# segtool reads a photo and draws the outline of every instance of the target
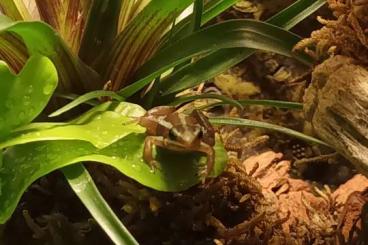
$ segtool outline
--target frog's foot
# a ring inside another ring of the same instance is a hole
[[[143,158],[146,163],[150,166],[152,172],[153,172],[157,169],[158,169],[159,164],[154,158],[152,150],[153,150],[153,146],[155,142],[155,138],[151,136],[147,136],[149,137],[146,137],[144,144]]]
[[[200,152],[201,152],[205,153],[207,158],[206,167],[206,177],[211,173],[214,167],[215,161],[215,152],[213,148],[209,145],[205,143],[201,142],[200,146],[198,150]]]
[[[208,168],[205,164],[204,166],[200,166],[198,169],[197,175],[201,183],[204,184],[206,179],[207,178],[209,174],[208,173]]]
[[[206,178],[210,175],[214,167],[214,160],[215,152],[213,148],[209,145],[205,143],[202,142],[199,147],[199,148],[195,150],[204,153],[205,153],[207,158],[206,165],[199,167],[198,173],[198,177],[199,177],[202,183],[204,183]]]
[[[159,162],[155,160],[150,160],[152,161],[148,162],[148,164],[152,173],[155,173],[156,170],[159,169]]]

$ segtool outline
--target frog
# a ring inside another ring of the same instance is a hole
[[[153,171],[157,166],[157,162],[153,155],[153,146],[157,146],[169,150],[179,152],[200,152],[205,154],[207,158],[205,167],[200,169],[198,174],[202,180],[206,178],[214,168],[215,154],[214,148],[215,142],[215,131],[208,119],[200,110],[194,109],[189,113],[179,112],[174,106],[158,106],[147,111],[145,115],[139,118],[139,124],[146,128],[146,137],[144,143],[143,158],[146,164],[147,162]]]

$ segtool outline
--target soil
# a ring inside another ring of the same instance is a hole
[[[101,192],[117,214],[132,233],[141,244],[368,244],[367,236],[364,232],[367,228],[366,221],[362,223],[361,218],[368,213],[368,209],[365,205],[368,201],[368,179],[356,171],[352,164],[342,156],[327,148],[314,146],[287,136],[262,130],[226,126],[218,129],[228,149],[229,161],[226,171],[220,176],[181,193],[162,193],[142,186],[109,167],[90,163],[88,167]],[[110,240],[92,219],[87,211],[72,191],[59,172],[55,172],[34,183],[24,195],[13,217],[0,231],[5,239],[0,243],[8,245],[59,244],[111,244]],[[229,95],[237,99],[247,98],[274,99],[302,102],[305,91],[311,80],[311,70],[291,59],[268,53],[259,52],[229,71],[224,77],[215,79],[215,85],[202,87],[194,92],[210,90]],[[224,114],[274,123],[300,131],[312,133],[305,125],[304,112],[256,106],[250,106],[241,111],[226,106],[208,111],[209,114]],[[239,17],[252,15],[257,18],[263,18],[277,10],[247,11],[238,8],[228,12],[222,18],[235,14]],[[235,86],[247,86],[249,93],[236,93]],[[295,30],[307,36],[304,23]],[[313,23],[314,29],[320,28],[311,16],[309,23]],[[355,55],[354,51],[349,49],[351,56]],[[195,103],[207,103],[207,100]]]

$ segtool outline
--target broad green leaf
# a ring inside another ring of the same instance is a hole
[[[0,33],[4,33],[8,32],[17,34],[21,37],[27,48],[30,55],[41,55],[46,56],[51,59],[58,71],[59,79],[59,88],[66,91],[80,93],[89,88],[93,88],[98,86],[97,82],[99,78],[96,73],[83,64],[77,57],[73,56],[60,37],[51,27],[44,23],[40,22],[16,22],[12,21],[5,16],[0,15]]]
[[[139,67],[150,58],[152,54],[158,47],[161,38],[178,14],[188,7],[194,0],[151,0],[147,6],[134,18],[116,38],[112,46],[104,50],[104,59],[96,67],[103,74],[106,81],[112,80],[112,90],[117,91],[127,84],[131,82],[132,76]],[[108,67],[103,67],[105,63]]]
[[[138,245],[137,241],[133,237],[115,214],[101,195],[87,170],[86,170],[82,164],[77,164],[63,168],[63,172],[73,190],[91,214],[93,218],[97,221],[110,238],[115,244],[134,245]]]
[[[136,118],[143,116],[147,112],[142,107],[136,104],[131,103],[127,102],[121,102],[117,103],[109,101],[101,104],[97,105],[88,111],[76,118],[68,122],[41,122],[28,124],[24,126],[12,130],[13,136],[19,134],[31,132],[35,132],[37,130],[43,130],[57,127],[61,126],[89,124],[92,118],[97,118],[103,113],[108,111],[117,113],[122,116]],[[137,132],[142,132],[141,130]]]
[[[1,0],[0,3],[0,12],[6,15],[13,20],[30,20],[31,18],[30,14],[27,9],[23,1],[24,0]]]
[[[303,54],[297,54],[292,52],[293,46],[301,39],[294,34],[277,27],[262,22],[251,20],[231,20],[214,25],[192,34],[159,51],[154,57],[147,62],[137,72],[141,79],[120,91],[119,94],[124,97],[128,97],[141,89],[149,83],[154,78],[170,68],[183,62],[195,56],[213,52],[222,49],[246,47],[274,52],[288,56],[292,56],[305,63],[309,62],[308,58]]]
[[[204,81],[205,81],[218,75],[239,63],[254,53],[255,49],[241,48],[233,48],[229,49],[225,49],[214,52],[205,57],[191,63],[162,80],[162,90],[166,93],[175,93],[197,85]],[[287,30],[303,20],[321,7],[325,1],[319,0],[315,1],[311,0],[299,0],[267,21],[270,23],[286,29]]]
[[[0,139],[4,133],[9,131],[16,127],[30,123],[44,109],[57,85],[58,78],[56,69],[51,61],[47,57],[43,56],[33,55],[28,61],[20,73],[16,75],[12,73],[6,63],[0,61],[0,99]]]
[[[69,124],[34,130],[17,132],[10,135],[4,141],[0,142],[0,149],[20,144],[39,141],[66,140],[77,140],[86,141],[98,148],[103,148],[115,142],[129,134],[134,133],[144,133],[146,129],[138,125],[137,121],[113,111],[104,111],[106,112],[95,113],[83,123]]]
[[[185,190],[199,182],[198,173],[199,167],[205,164],[206,158],[199,154],[194,153],[182,154],[180,158],[177,153],[161,150],[157,152],[156,158],[159,162],[159,168],[153,173],[148,165],[142,158],[142,156],[145,134],[130,134],[117,142],[103,149],[98,149],[86,142],[80,141],[60,141],[38,142],[15,146],[5,151],[3,158],[3,163],[0,173],[0,223],[4,223],[10,217],[22,195],[29,185],[39,178],[57,169],[76,163],[93,161],[107,164],[112,166],[127,176],[134,179],[140,183],[157,190],[174,192]],[[224,170],[227,160],[227,155],[221,143],[218,140],[215,146],[216,156],[216,162],[214,171],[211,176],[217,176]]]
[[[92,3],[91,9],[89,12],[88,20],[84,31],[81,46],[79,52],[79,56],[87,65],[92,65],[99,56],[101,50],[111,45],[118,32],[118,25],[120,9],[122,4],[122,0],[94,0]],[[123,0],[123,2],[133,2],[129,1]]]
[[[244,126],[254,128],[258,128],[267,129],[275,131],[289,135],[297,138],[311,143],[323,145],[329,147],[330,147],[328,144],[318,139],[304,134],[297,131],[280,126],[273,124],[265,122],[258,121],[240,118],[228,117],[213,117],[208,120],[213,124],[225,125]]]

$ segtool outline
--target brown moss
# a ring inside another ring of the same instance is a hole
[[[303,40],[296,45],[295,50],[303,50],[318,60],[324,59],[329,56],[339,54],[354,58],[364,64],[368,64],[368,0],[328,0],[329,7],[332,11],[336,19],[330,20],[326,20],[320,17],[318,19],[320,23],[324,25],[322,29],[312,32],[311,37]]]

